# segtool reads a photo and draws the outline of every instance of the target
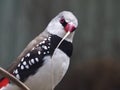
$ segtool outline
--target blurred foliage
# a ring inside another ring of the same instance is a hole
[[[72,55],[70,70],[72,70],[72,72],[67,72],[72,75],[77,74],[76,72],[82,72],[83,72],[88,69],[82,65],[81,67],[81,63],[89,62],[90,61],[94,59],[94,60],[99,61],[108,59],[108,63],[112,58],[112,60],[119,61],[120,55],[119,56],[120,50],[120,0],[65,0],[13,0],[0,0],[0,52],[0,66],[4,67],[4,68],[8,67],[11,61],[15,60],[15,59],[30,41],[41,32],[44,30],[50,20],[57,14],[61,11],[66,10],[72,11],[76,16],[78,19],[79,23],[74,40],[74,48],[73,57]],[[76,83],[77,85],[77,81],[70,81],[70,85]],[[77,77],[81,78],[86,78],[88,77],[83,77],[78,73]],[[87,90],[87,89],[83,89],[79,88],[80,89],[71,89],[72,90]],[[65,87],[61,89],[67,90],[71,90]],[[76,64],[79,66],[77,70],[76,68]],[[95,79],[90,74],[91,79]],[[98,90],[96,89],[88,89],[89,90]],[[66,77],[69,77],[68,73]],[[74,75],[70,77],[74,78]],[[111,66],[114,68],[115,65]],[[80,70],[82,67],[83,71]],[[76,80],[78,79],[74,79],[72,80]],[[84,76],[84,73],[82,73],[83,75]],[[100,69],[103,70],[105,69]],[[115,72],[110,72],[113,73]]]

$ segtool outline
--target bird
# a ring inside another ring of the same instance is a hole
[[[19,80],[29,87],[32,90],[53,90],[62,79],[67,71],[70,63],[70,59],[73,51],[73,39],[75,32],[75,31],[78,26],[78,21],[75,15],[70,11],[62,11],[50,21],[44,31],[42,32],[29,43],[23,51],[10,66],[7,70],[8,70],[9,73],[13,75]],[[22,90],[18,86],[10,82],[9,78],[3,77],[0,81],[0,90]]]

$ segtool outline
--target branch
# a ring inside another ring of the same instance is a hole
[[[14,83],[21,88],[23,89],[21,90],[30,90],[27,86],[15,77],[4,69],[0,67],[0,73],[3,77],[4,76],[8,78]]]

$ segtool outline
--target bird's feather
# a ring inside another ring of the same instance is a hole
[[[14,60],[7,70],[8,72],[12,73],[13,71],[16,67],[22,58],[23,57],[29,52],[31,52],[29,51],[39,43],[45,39],[43,38],[47,38],[50,34],[46,31],[43,32],[39,35],[36,37],[34,37],[36,38],[32,40],[21,53],[16,59],[17,60]]]

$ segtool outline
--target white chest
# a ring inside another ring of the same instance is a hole
[[[45,57],[44,59],[46,60],[44,64],[38,71],[34,76],[29,77],[27,81],[25,83],[27,86],[31,88],[31,90],[52,90],[52,88],[54,88],[61,80],[65,74],[68,68],[69,64],[69,57],[60,50],[58,49],[56,49],[54,53],[52,58],[49,56]]]

